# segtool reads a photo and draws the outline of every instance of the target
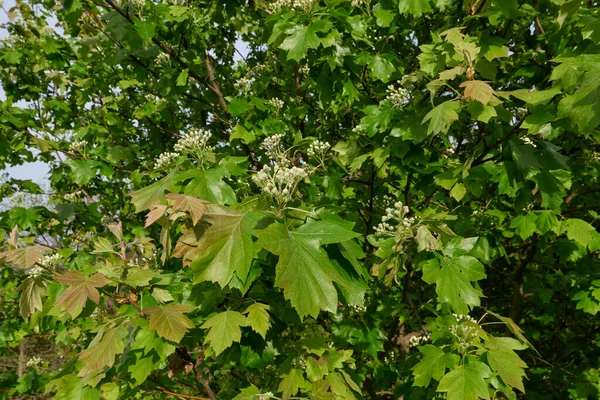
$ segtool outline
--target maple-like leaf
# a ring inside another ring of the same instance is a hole
[[[422,122],[424,123],[429,121],[428,134],[446,133],[454,121],[458,120],[459,116],[457,112],[461,105],[455,101],[445,101],[434,108],[425,116]]]
[[[480,297],[483,295],[480,289],[472,286],[471,282],[477,281],[486,277],[485,271],[483,266],[476,258],[469,256],[460,256],[452,258],[443,258],[439,263],[436,259],[428,261],[423,267],[423,280],[430,284],[436,283],[436,291],[441,302],[447,302],[451,304],[456,313],[467,314],[470,306],[478,306],[480,303]]]
[[[78,375],[82,377],[98,371],[106,367],[110,367],[114,364],[116,355],[121,354],[124,350],[124,345],[123,338],[127,335],[127,330],[120,328],[114,328],[106,330],[103,328],[94,340],[89,348],[80,353],[79,358],[84,364]]]
[[[247,316],[248,323],[252,329],[258,333],[264,338],[266,337],[266,334],[271,325],[270,322],[270,317],[268,311],[271,308],[267,305],[259,303],[254,303],[247,308],[244,312]]]
[[[255,252],[255,246],[252,238],[256,224],[264,215],[257,212],[240,213],[226,207],[214,205],[210,205],[206,216],[211,225],[201,237],[195,248],[188,251],[185,257],[192,260],[191,266],[195,273],[194,282],[208,281],[217,282],[223,287],[229,283],[235,273],[242,282],[246,280]]]
[[[282,398],[287,399],[296,394],[300,388],[307,386],[307,382],[304,378],[302,370],[295,368],[283,376],[283,378],[278,387],[278,391],[282,393]]]
[[[465,98],[481,102],[485,107],[494,97],[495,91],[489,84],[483,81],[475,80],[462,82],[459,87],[464,88],[464,98]]]
[[[166,200],[165,197],[165,191],[169,189],[176,181],[174,171],[162,179],[144,188],[129,194],[132,198],[131,202],[133,203],[138,213],[147,209],[152,205],[157,204],[164,204]]]
[[[151,317],[149,324],[149,330],[155,330],[159,336],[174,342],[179,343],[185,334],[189,329],[194,327],[193,322],[183,314],[198,309],[194,306],[179,304],[172,304],[174,305],[156,306],[142,310]]]
[[[488,386],[484,378],[490,378],[491,372],[487,365],[481,362],[476,361],[472,361],[458,367],[442,377],[437,389],[438,392],[447,392],[447,400],[468,400],[489,399]]]
[[[247,326],[248,322],[247,318],[239,312],[228,310],[215,315],[205,321],[201,328],[209,329],[205,341],[210,344],[216,355],[218,355],[235,342],[239,342],[241,338],[241,331],[240,327]]]
[[[255,400],[257,399],[256,395],[260,394],[261,392],[255,385],[251,384],[251,386],[241,389],[240,393],[235,397],[234,396],[233,400]]]
[[[171,193],[166,195],[166,198],[174,201],[172,206],[173,210],[177,211],[181,211],[189,213],[195,226],[199,222],[202,217],[207,210],[206,202],[205,201],[195,197],[184,195]]]
[[[355,282],[333,265],[327,254],[320,246],[324,244],[347,241],[357,235],[353,232],[333,223],[323,221],[319,223],[305,224],[295,231],[289,231],[285,225],[279,223],[275,223],[260,231],[258,244],[270,252],[279,256],[279,260],[276,267],[275,285],[283,289],[285,298],[289,299],[301,317],[308,315],[316,318],[321,310],[336,312],[338,297],[334,282],[349,289],[357,289]]]
[[[163,205],[157,204],[159,205],[152,205],[149,207],[153,208],[147,213],[146,217],[146,221],[144,227],[146,228],[153,224],[153,223],[157,221],[164,216],[168,206],[167,205]]]
[[[425,345],[418,348],[424,357],[412,368],[415,379],[414,386],[428,387],[432,378],[438,381],[442,378],[447,368],[451,368],[456,363],[458,356],[451,353],[446,353],[438,347],[431,345]]]
[[[429,13],[432,9],[430,0],[399,0],[399,9],[400,13],[406,14],[410,14],[415,17],[418,17],[425,13]]]
[[[490,349],[486,354],[489,366],[495,371],[498,372],[503,381],[507,384],[525,393],[525,389],[523,383],[523,378],[526,374],[524,370],[527,366],[514,351],[510,350]]]
[[[5,259],[6,261],[19,266],[27,269],[31,267],[39,260],[44,256],[43,251],[50,250],[44,246],[30,246],[28,247],[19,248],[3,252],[0,252],[0,260]]]
[[[47,293],[45,285],[42,279],[38,278],[28,277],[21,284],[18,288],[21,292],[20,299],[20,314],[25,320],[37,310],[41,310],[43,306],[41,299],[41,296]]]
[[[302,26],[297,26],[286,31],[288,37],[280,44],[279,48],[288,51],[287,60],[294,60],[298,61],[305,57],[309,48],[315,49],[319,47],[320,41],[312,25],[308,27]]]
[[[102,287],[112,282],[100,273],[96,273],[88,277],[77,271],[70,271],[61,275],[57,275],[55,279],[69,287],[57,298],[57,303],[62,304],[64,309],[74,318],[80,314],[88,298],[98,305],[100,299],[100,294],[97,288]]]

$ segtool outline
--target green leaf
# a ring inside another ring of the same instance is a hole
[[[205,339],[205,342],[209,343],[216,355],[218,355],[235,342],[239,342],[241,339],[241,331],[240,327],[248,325],[248,320],[241,313],[229,310],[215,315],[205,321],[201,328],[210,329]]]
[[[580,219],[574,218],[570,218],[563,222],[563,230],[565,230],[568,238],[571,240],[575,241],[584,247],[587,247],[590,242],[598,235],[594,227],[588,223]]]
[[[312,228],[309,224],[302,225],[297,231],[289,231],[284,224],[275,223],[260,232],[258,244],[272,253],[280,257],[276,267],[275,285],[283,289],[285,298],[290,300],[292,305],[301,317],[308,315],[316,318],[321,310],[333,312],[337,309],[338,295],[333,283],[353,288],[353,283],[348,276],[341,275],[332,264],[326,252],[320,248],[321,240],[327,243],[332,243],[332,234],[340,231],[340,225],[329,223],[324,223]],[[353,232],[341,237],[338,241],[343,241],[354,234]]]
[[[388,10],[382,9],[380,2],[373,7],[373,14],[376,19],[376,24],[381,27],[389,27],[394,19],[396,13],[392,10]]]
[[[390,59],[391,57],[387,55],[382,55],[384,56],[378,54],[373,57],[369,63],[369,68],[373,74],[374,77],[380,80],[385,83],[388,82],[392,74],[396,69],[393,63]]]
[[[77,271],[70,271],[55,277],[56,280],[68,286],[68,287],[56,300],[57,304],[62,304],[64,310],[68,312],[73,319],[80,314],[88,299],[98,305],[100,301],[100,294],[97,288],[102,287],[111,282],[104,275],[97,273],[90,276],[86,276]]]
[[[141,384],[145,381],[152,371],[152,366],[153,368],[154,363],[151,356],[149,357],[138,357],[136,363],[129,366],[128,371],[131,375],[131,377],[135,379],[137,385]]]
[[[148,286],[151,280],[160,275],[160,273],[156,271],[142,269],[139,267],[132,267],[127,270],[127,274],[125,279],[123,282],[132,287],[136,288],[144,286]]]
[[[18,288],[21,292],[19,306],[21,316],[26,319],[38,310],[42,310],[43,305],[40,297],[47,294],[45,284],[41,278],[28,277],[20,284]]]
[[[236,126],[232,128],[230,136],[230,141],[237,139],[241,140],[244,143],[249,144],[255,141],[255,135],[247,130],[243,125],[239,124],[236,125]]]
[[[231,99],[228,105],[228,110],[231,115],[235,117],[241,115],[245,113],[249,110],[250,105],[246,100],[238,98],[235,98]]]
[[[155,24],[151,21],[146,21],[136,20],[134,26],[136,30],[142,39],[146,41],[151,41],[155,34],[154,25]]]
[[[559,86],[555,86],[550,89],[546,90],[538,90],[530,91],[525,89],[521,89],[510,92],[511,95],[523,101],[529,105],[535,105],[544,104],[550,101],[556,96],[562,92]]]
[[[114,328],[106,330],[103,326],[102,330],[94,340],[92,345],[81,353],[78,358],[84,365],[78,375],[82,377],[99,371],[106,367],[113,367],[116,355],[121,354],[124,350],[124,344],[123,339],[126,335],[126,330],[119,328]],[[98,336],[102,337],[100,340]]]
[[[425,13],[432,11],[430,0],[399,0],[399,12],[403,14],[410,14],[415,17],[418,17]]]
[[[266,334],[271,325],[268,310],[271,308],[267,305],[259,303],[252,303],[244,312],[244,314],[247,314],[247,320],[250,327],[264,338],[266,338]]]
[[[510,228],[515,230],[515,231],[523,241],[524,240],[530,237],[535,233],[537,227],[536,220],[537,222],[537,217],[535,213],[530,213],[525,215],[520,215],[515,218],[511,221]]]
[[[468,400],[489,399],[488,386],[484,378],[490,378],[491,372],[487,365],[482,362],[472,361],[458,367],[444,376],[440,381],[437,390],[439,392],[446,392],[449,400]]]
[[[428,134],[446,133],[454,121],[458,120],[459,116],[457,112],[460,108],[460,104],[455,101],[446,101],[433,108],[424,118],[422,123],[429,121]]]
[[[480,289],[472,286],[471,283],[485,278],[486,276],[484,268],[482,264],[474,258],[470,256],[460,256],[449,259],[450,258],[444,258],[439,261],[435,259],[428,261],[423,267],[423,280],[429,284],[436,283],[436,291],[440,301],[450,303],[456,313],[463,314],[468,314],[470,306],[479,306],[482,293]]]
[[[292,60],[299,61],[306,56],[309,48],[315,49],[319,47],[320,41],[311,25],[310,27],[300,26],[296,26],[286,31],[288,37],[280,44],[279,48],[288,51],[287,59]]]
[[[299,390],[307,385],[307,381],[304,379],[302,370],[294,368],[286,374],[284,375],[282,380],[279,385],[278,391],[282,393],[282,398],[287,399],[297,394]]]
[[[71,174],[75,183],[80,186],[84,186],[88,184],[92,179],[96,177],[96,173],[99,167],[99,163],[97,161],[87,160],[83,160],[67,159],[64,164],[68,165],[71,169]]]
[[[537,216],[536,221],[537,231],[542,234],[552,231],[558,224],[558,219],[554,211],[547,210],[537,211]]]
[[[233,400],[254,400],[256,399],[255,395],[261,394],[261,392],[255,385],[251,384],[251,386],[241,389],[240,393],[235,397],[234,396]]]
[[[189,73],[189,69],[186,68],[179,74],[176,81],[176,85],[179,86],[185,86],[187,83]]]
[[[179,343],[189,328],[194,328],[193,322],[183,314],[198,309],[194,306],[179,304],[173,304],[171,305],[149,307],[143,310],[145,314],[152,315],[147,329],[155,330],[158,335],[173,342]]]
[[[191,267],[194,272],[194,282],[208,281],[217,282],[223,287],[229,283],[235,273],[242,282],[246,281],[255,252],[255,246],[253,240],[254,229],[261,218],[263,218],[263,214],[255,212],[239,213],[229,208],[215,205],[210,205],[205,216],[211,225],[202,236],[195,247],[184,256],[192,261]]]
[[[424,225],[420,225],[417,231],[415,239],[416,239],[418,246],[418,251],[438,251],[442,249],[439,242],[431,233],[428,228]]]
[[[490,367],[495,371],[499,373],[504,383],[519,390],[524,393],[523,378],[526,374],[524,370],[527,366],[513,350],[507,350],[491,349],[486,352],[487,359]]]
[[[447,368],[451,368],[456,362],[453,358],[457,356],[450,353],[446,353],[441,349],[432,345],[425,345],[418,348],[422,355],[422,359],[412,368],[414,377],[415,377],[414,386],[423,387],[428,387],[432,378],[438,381],[442,378]]]
[[[222,180],[225,175],[225,171],[221,168],[212,168],[214,169],[202,170],[196,170],[193,174],[194,177],[190,183],[185,187],[184,194],[202,199],[211,203],[220,204],[229,204],[231,205],[236,203],[236,197],[235,193],[231,187]]]
[[[175,173],[173,172],[168,175],[164,178],[144,188],[129,194],[132,198],[132,202],[136,208],[136,212],[141,212],[147,209],[152,205],[157,204],[166,204],[165,193],[166,190],[170,189],[175,182]]]
[[[174,299],[170,292],[167,290],[159,288],[153,288],[152,292],[152,296],[157,302],[161,303],[165,303],[171,301],[175,300]]]

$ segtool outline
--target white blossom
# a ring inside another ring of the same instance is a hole
[[[203,129],[198,129],[194,128],[189,131],[181,138],[177,142],[174,147],[174,150],[179,153],[193,152],[198,150],[203,151],[208,150],[212,152],[213,148],[207,144],[212,136],[210,132]]]
[[[145,4],[145,0],[130,0],[133,6],[139,9],[143,8]]]
[[[51,268],[55,267],[58,262],[60,261],[61,257],[59,254],[55,254],[51,255],[46,255],[39,260],[38,263],[42,266],[46,268]]]
[[[304,65],[299,68],[299,72],[304,75],[309,75],[310,73],[310,66],[306,65]]]
[[[415,222],[415,217],[408,217],[409,209],[406,205],[405,207],[402,202],[396,202],[393,208],[389,207],[385,209],[386,213],[382,218],[382,222],[375,227],[374,228],[375,232],[381,234],[386,234],[393,233],[399,230],[404,230],[413,226]],[[397,221],[393,224],[387,221]]]
[[[283,100],[282,100],[278,98],[273,98],[269,100],[269,104],[275,108],[279,110],[283,108],[284,104]]]
[[[318,156],[322,158],[326,152],[327,152],[330,147],[330,146],[329,142],[325,142],[318,140],[314,140],[310,145],[307,150],[307,152],[308,156],[313,157]]]
[[[155,168],[157,169],[161,169],[169,166],[173,164],[176,160],[179,155],[178,153],[170,152],[164,152],[159,155],[159,156],[155,163]]]
[[[84,149],[88,144],[89,143],[85,140],[76,140],[72,142],[71,142],[69,146],[69,151],[74,152],[80,152],[84,150]]]
[[[274,398],[274,396],[272,392],[267,392],[263,394],[259,394],[255,395],[255,398],[258,400],[268,400],[272,398]]]
[[[32,267],[26,271],[26,274],[33,278],[38,278],[43,275],[45,271],[44,268],[43,268],[39,266],[34,266]]]
[[[294,8],[300,8],[308,12],[308,11],[312,10],[313,6],[317,4],[319,0],[294,0],[293,4]]]
[[[450,333],[454,336],[456,346],[458,350],[462,352],[466,350],[470,346],[474,339],[476,339],[478,335],[478,331],[476,326],[473,326],[473,324],[477,325],[477,321],[473,318],[467,315],[459,314],[453,314],[458,323],[452,325],[450,329]]]
[[[36,356],[34,356],[27,361],[26,366],[29,367],[35,367],[42,363],[43,361],[42,359]]]
[[[250,92],[252,84],[252,80],[249,79],[245,77],[240,77],[234,84],[234,88],[239,92],[242,94],[246,94]]]
[[[293,1],[289,0],[277,0],[269,5],[268,10],[270,13],[275,14],[279,13],[282,9],[291,7]]]
[[[522,140],[524,144],[534,146],[532,147],[537,147],[535,143],[528,137],[523,137]]]
[[[408,103],[410,99],[410,95],[407,89],[401,87],[395,88],[394,85],[388,85],[388,93],[386,99],[390,101],[394,107],[399,108],[403,107]]]
[[[83,193],[81,190],[78,190],[73,192],[64,194],[64,199],[70,202],[74,202],[78,201],[80,197]]]
[[[277,200],[279,203],[284,204],[292,200],[294,193],[299,182],[307,176],[307,173],[304,169],[294,166],[290,168],[279,165],[270,166],[264,165],[262,169],[255,174],[252,178],[255,183],[262,188],[263,193]]]
[[[170,61],[170,57],[169,54],[162,52],[158,54],[155,60],[155,65],[158,67],[160,67],[168,65]]]
[[[428,342],[431,338],[431,334],[428,334],[430,333],[419,336],[411,336],[409,339],[409,346],[412,347],[417,347],[423,344]]]

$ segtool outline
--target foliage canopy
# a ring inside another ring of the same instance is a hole
[[[7,10],[10,37],[0,42],[0,77],[6,98],[0,102],[0,168],[38,160],[50,164],[49,187],[4,176],[0,194],[6,201],[0,216],[0,396],[13,398],[28,395],[60,399],[177,398],[244,399],[388,399],[596,398],[600,393],[599,337],[600,271],[598,267],[600,180],[600,10],[596,1],[568,0],[223,0],[64,0],[26,0]]]

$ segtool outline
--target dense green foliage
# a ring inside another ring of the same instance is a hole
[[[0,194],[11,206],[0,213],[0,396],[8,398],[105,399],[154,398],[268,399],[273,398],[350,399],[508,399],[597,398],[600,392],[600,271],[598,267],[600,187],[600,10],[595,0],[330,0],[226,1],[27,0],[8,10],[10,38],[0,43],[0,79],[7,98],[0,103],[0,168],[40,159],[50,165],[49,188],[5,177]],[[43,202],[21,201],[44,193]]]

